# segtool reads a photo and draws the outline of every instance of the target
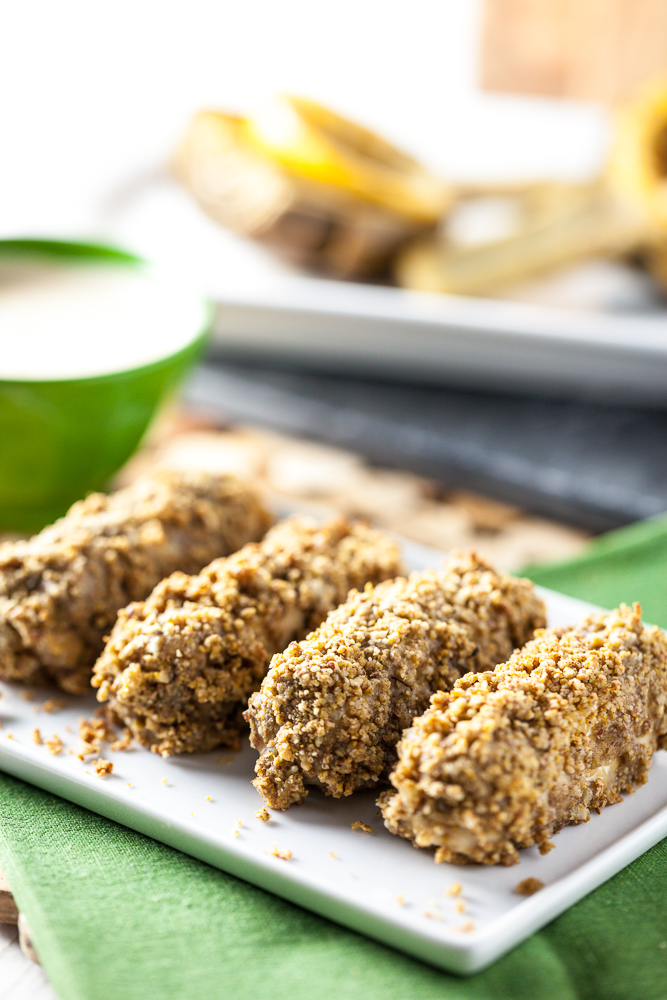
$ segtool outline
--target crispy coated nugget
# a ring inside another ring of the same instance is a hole
[[[398,763],[390,778],[397,792],[382,795],[380,803],[386,827],[421,847],[436,847],[435,861],[513,864],[519,860],[518,849],[536,844],[544,854],[553,846],[549,839],[565,825],[586,822],[592,810],[620,801],[621,795],[646,781],[653,751],[667,744],[667,638],[658,628],[642,626],[639,604],[632,609],[624,606],[608,615],[593,615],[573,629],[545,630],[494,671],[462,677],[449,692],[434,694],[429,710],[402,736]]]
[[[261,538],[273,519],[261,505],[254,491],[232,476],[161,471],[109,496],[96,493],[70,507],[67,515],[29,540],[0,545],[0,679],[36,683],[55,681],[62,689],[77,694],[87,689],[94,661],[104,646],[104,636],[114,623],[118,609],[148,595],[157,582],[178,568],[194,573],[213,558],[233,551],[249,541]]]
[[[482,670],[508,657],[512,650],[531,637],[535,628],[545,624],[544,607],[529,582],[496,573],[473,553],[454,555],[443,570],[416,573],[351,595],[347,603],[330,614],[325,623],[304,641],[276,656],[259,692],[252,696],[246,716],[251,725],[251,743],[260,752],[254,784],[271,808],[283,809],[306,798],[306,784],[317,784],[325,793],[338,797],[377,782],[396,761],[396,745],[404,728],[426,707],[433,691],[450,688],[460,675],[469,670]]]
[[[140,742],[165,756],[174,753],[206,750],[220,744],[237,742],[241,723],[240,712],[246,707],[248,695],[260,685],[273,653],[317,627],[329,611],[345,599],[349,589],[393,576],[401,570],[397,545],[387,536],[363,524],[339,519],[320,525],[308,519],[291,518],[273,528],[261,544],[249,545],[229,558],[215,561],[194,578],[177,573],[161,583],[145,602],[131,605],[122,611],[105,650],[95,668],[94,685],[99,687],[98,700],[109,701],[111,708]]]

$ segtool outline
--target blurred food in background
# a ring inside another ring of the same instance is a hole
[[[599,178],[588,184],[540,184],[518,187],[504,196],[514,208],[515,230],[503,238],[467,244],[465,239],[457,241],[445,217],[439,233],[429,240],[413,244],[398,258],[396,272],[400,284],[421,290],[462,294],[491,294],[564,265],[594,257],[635,257],[645,264],[664,289],[667,270],[663,262],[667,251],[667,80],[646,87],[618,113],[613,147],[606,169]]]
[[[450,187],[406,155],[372,133],[312,101],[284,96],[261,110],[257,115],[243,118],[208,110],[195,115],[174,160],[175,171],[203,208],[213,218],[238,233],[256,238],[295,262],[336,278],[374,277],[384,271],[401,246],[419,234],[433,230],[451,201]]]
[[[425,291],[488,296],[576,262],[599,257],[627,259],[647,269],[661,289],[667,289],[667,79],[648,86],[618,112],[613,149],[602,175],[586,183],[539,182],[510,185],[452,185],[369,131],[311,101],[294,97],[279,98],[256,115],[242,118],[208,110],[195,116],[174,160],[175,172],[210,216],[235,231],[259,240],[308,269],[337,278],[376,280],[391,276],[401,286]]]

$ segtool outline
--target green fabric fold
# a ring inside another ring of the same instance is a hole
[[[523,573],[541,585],[608,608],[616,607],[621,603],[641,602],[644,619],[667,629],[667,517],[661,516],[603,535],[592,541],[582,554],[570,560],[549,566],[529,566],[522,569]]]
[[[667,840],[660,844],[484,972],[466,980],[444,973],[334,924],[152,840],[15,779],[0,774],[0,860],[28,922],[42,962],[61,1000],[311,1000],[314,995],[333,1000],[603,1000],[666,1000],[667,987]],[[582,556],[556,566],[533,568],[528,571],[537,582],[609,608],[623,601],[641,601],[646,619],[667,627],[667,519],[656,519],[598,538]]]

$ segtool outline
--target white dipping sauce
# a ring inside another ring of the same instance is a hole
[[[170,356],[186,346],[203,330],[207,314],[203,299],[139,267],[102,265],[64,266],[8,264],[0,263],[0,380],[59,380],[103,375],[137,368]]]

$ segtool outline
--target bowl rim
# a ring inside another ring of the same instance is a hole
[[[38,237],[0,239],[0,262],[7,258],[40,258],[92,265],[102,265],[107,264],[140,268],[159,277],[164,271],[140,256],[114,245],[95,241],[64,240]],[[202,319],[195,332],[181,348],[147,363],[100,374],[45,379],[33,378],[0,378],[0,386],[31,386],[84,385],[114,382],[125,378],[129,375],[148,375],[164,366],[176,363],[201,349],[211,332],[215,314],[214,304],[208,296],[194,292],[202,307]]]

